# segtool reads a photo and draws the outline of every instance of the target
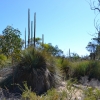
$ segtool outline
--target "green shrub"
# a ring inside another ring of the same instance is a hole
[[[59,67],[62,72],[64,76],[64,77],[68,79],[69,78],[78,78],[78,80],[81,76],[85,76],[87,74],[88,64],[89,66],[89,61],[84,61],[76,62],[72,62],[67,59],[59,59],[61,60],[57,60],[59,61],[59,66],[61,67]]]
[[[73,95],[75,99],[75,93],[79,90],[72,86],[73,84],[74,83],[76,82],[72,82],[69,80],[66,85],[65,90],[63,90],[60,92],[57,91],[57,89],[53,88],[49,90],[44,94],[40,96],[36,95],[36,93],[32,92],[30,87],[29,89],[26,82],[25,84],[24,82],[24,85],[25,89],[21,88],[22,92],[23,90],[22,97],[23,99],[34,100],[73,100]]]
[[[71,63],[71,66],[73,70],[73,75],[71,76],[79,79],[81,76],[84,76],[88,73],[86,72],[88,67],[89,62],[87,61],[83,61],[81,62],[75,62]]]
[[[99,100],[100,98],[100,90],[96,88],[94,89],[91,87],[87,87],[86,91],[85,89],[84,92],[84,100]]]
[[[43,94],[40,96],[36,95],[36,93],[31,91],[31,88],[28,87],[26,82],[24,82],[24,86],[25,88],[24,90],[21,86],[20,89],[21,89],[23,93],[22,94],[22,99],[35,100],[61,100],[59,99],[60,95],[57,91],[58,90],[51,88],[53,89],[48,90],[47,93]]]
[[[60,71],[64,78],[66,79],[70,78],[72,72],[71,65],[70,61],[68,59],[64,58],[60,58],[56,59],[56,61],[57,63],[55,64],[59,67],[57,68],[61,70]]]
[[[1,86],[6,86],[9,90],[13,91],[17,91],[16,88],[17,88],[16,85],[13,89],[13,86],[11,88],[11,83],[13,84],[13,82],[18,84],[22,85],[23,81],[26,81],[29,87],[30,85],[32,90],[33,91],[37,94],[41,94],[45,92],[49,89],[53,87],[57,87],[55,86],[57,85],[59,80],[58,80],[55,65],[54,67],[53,63],[47,62],[48,61],[45,57],[42,52],[38,52],[40,51],[33,49],[35,48],[28,48],[27,50],[23,51],[22,56],[21,54],[21,58],[18,64],[14,69],[14,74],[12,74],[2,82],[1,81]],[[14,76],[14,81],[13,79]]]
[[[89,62],[86,72],[87,76],[89,76],[89,79],[94,78],[99,79],[100,81],[100,76],[99,78],[100,74],[100,62],[98,61],[89,61]]]
[[[71,77],[79,79],[84,76],[88,76],[89,78],[89,80],[93,78],[99,79],[100,81],[100,76],[99,78],[100,74],[100,62],[98,61],[81,61],[79,62],[71,62],[70,65],[70,69],[71,69],[73,73],[72,72]]]

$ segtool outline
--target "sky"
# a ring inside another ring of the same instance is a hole
[[[65,55],[68,55],[69,47],[71,52],[72,53],[76,53],[80,55],[80,56],[84,55],[88,55],[89,53],[86,49],[87,44],[92,40],[90,39],[94,37],[89,34],[94,34],[96,31],[94,25],[94,19],[96,15],[96,14],[92,9],[91,11],[90,6],[86,0],[0,0],[0,32],[2,35],[2,31],[9,25],[15,28],[18,28],[21,32],[21,38],[24,39],[25,27],[28,34],[28,7],[30,10],[30,17],[31,21],[34,21],[34,14],[36,11],[36,37],[42,37],[42,34],[44,34],[44,43],[52,43],[53,46],[58,45],[59,48],[63,50]]]

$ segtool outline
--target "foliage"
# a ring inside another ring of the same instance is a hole
[[[100,62],[98,61],[90,61],[92,60],[88,61],[84,61],[86,60],[73,62],[68,60],[69,59],[63,58],[57,58],[56,60],[56,64],[60,70],[62,74],[65,79],[71,78],[75,78],[79,79],[84,76],[88,76],[89,78],[90,79],[95,78],[100,80],[99,75],[100,77]]]
[[[93,64],[93,61],[79,61],[73,62],[69,60],[66,58],[60,58],[56,60],[58,68],[60,69],[62,73],[64,78],[66,79],[71,78],[75,78],[79,79],[83,76],[88,75],[90,79],[91,78],[98,78],[99,79],[98,75],[99,76],[100,75],[99,72],[100,70],[99,63],[98,61],[98,65],[95,60]]]
[[[65,90],[63,90],[60,92],[56,91],[58,90],[53,88],[49,90],[44,94],[40,96],[36,95],[35,93],[31,91],[31,88],[28,88],[28,87],[26,83],[24,84],[25,88],[26,89],[21,89],[23,90],[22,97],[22,98],[32,100],[73,100],[73,97],[78,90],[77,88],[76,90],[76,88],[72,86],[75,82],[76,81],[72,82],[70,81],[72,80],[69,80],[67,85],[66,86]]]
[[[27,98],[31,100],[34,98],[34,100],[39,99],[41,98],[35,94],[37,93],[33,92],[32,93],[31,87],[29,88],[27,84],[27,82],[23,82],[24,86],[25,89],[23,89],[20,85],[19,88],[21,89],[22,93],[22,98],[25,99]]]
[[[20,34],[20,31],[17,29],[12,28],[14,27],[8,26],[3,30],[2,34],[3,34],[0,38],[0,45],[2,50],[2,54],[3,52],[7,57],[12,55],[13,53],[15,56],[16,52],[17,54],[21,52],[20,51],[22,47],[22,42],[20,36],[21,32]]]
[[[15,86],[14,90],[13,87],[10,86],[12,82],[13,84],[12,76],[14,75],[14,83],[18,83],[18,84],[22,85],[23,81],[27,81],[28,86],[31,86],[32,91],[33,91],[37,94],[41,94],[45,92],[49,89],[53,87],[56,87],[56,84],[58,84],[58,80],[56,71],[55,66],[51,63],[47,62],[45,61],[49,61],[45,59],[45,56],[43,56],[42,52],[40,52],[36,50],[33,48],[28,48],[22,52],[21,58],[18,64],[14,69],[14,74],[13,74],[11,75],[2,82],[1,81],[1,85],[2,87],[6,86],[11,91],[17,91]]]
[[[86,48],[89,52],[94,53],[96,49],[96,45],[94,43],[90,42],[89,42]]]
[[[84,100],[99,100],[100,98],[100,90],[97,88],[93,89],[92,87],[88,87],[85,91],[84,89],[84,96],[85,94]]]
[[[41,49],[42,47],[41,39],[42,41],[42,39],[38,37],[36,37],[35,40],[35,48],[37,49]],[[34,38],[31,38],[30,41],[30,46],[34,46]]]
[[[79,79],[83,76],[88,76],[89,78],[90,79],[95,78],[100,80],[99,75],[100,77],[100,62],[98,61],[93,61],[89,60],[91,61],[85,61],[75,62],[71,62],[70,64],[70,68],[71,72],[70,70],[70,75],[72,78],[76,78]],[[67,73],[66,72],[66,74],[67,74]]]
[[[86,71],[87,72],[87,76],[89,76],[89,79],[94,78],[99,79],[100,81],[99,75],[100,77],[100,62],[98,61],[90,61],[88,67]]]
[[[42,39],[38,37],[36,39],[35,37],[35,41],[36,45],[35,43],[36,47],[37,47],[41,45],[41,41]],[[32,40],[34,41],[34,39]]]
[[[25,84],[24,82],[24,85],[25,89],[21,88],[22,92],[23,90],[22,97],[23,99],[36,100],[59,100],[59,94],[56,89],[51,89],[47,91],[47,93],[40,96],[36,95],[36,93],[32,92],[30,87],[29,89],[26,82]]]
[[[52,84],[49,82],[55,80],[55,78],[58,78],[51,75],[56,74],[56,71],[53,70],[55,70],[54,65],[58,66],[57,65],[55,62],[55,61],[59,62],[58,67],[62,69],[60,70],[66,70],[66,66],[69,66],[71,72],[70,75],[72,78],[76,78],[87,75],[91,78],[98,78],[99,80],[100,72],[100,62],[98,61],[87,61],[75,62],[71,62],[65,58],[55,58],[51,56],[45,52],[38,51],[31,48],[28,48],[24,51],[23,51],[21,60],[16,69],[14,75],[15,79],[15,83],[17,83],[21,85],[23,87],[21,88],[20,88],[22,92],[22,98],[28,99],[31,100],[35,100],[33,99],[40,100],[71,100],[73,99],[73,95],[77,95],[74,93],[77,93],[78,89],[77,89],[73,86],[74,82],[71,80],[67,81],[67,83],[66,87],[67,91],[65,90],[60,92],[53,88],[52,87],[47,89],[47,93],[46,90],[45,92],[41,91],[43,92],[41,93],[45,93],[40,96],[36,94],[39,94],[38,89],[43,89],[44,91],[44,88],[42,84],[43,81],[47,80],[45,84],[45,86],[47,86],[46,84]],[[87,88],[87,90],[84,90],[83,95],[81,98],[83,98],[83,100],[98,100],[99,97],[100,99],[100,91],[99,89]],[[12,76],[10,76],[7,83],[7,79],[3,85],[8,86],[6,85],[11,84]],[[50,77],[44,77],[45,75],[49,75],[46,73],[49,73]],[[22,84],[24,80],[28,82],[24,82],[24,84],[25,85],[20,84],[20,81]],[[48,72],[44,72],[46,71],[45,69],[46,67]],[[41,65],[38,65],[38,61],[39,63]],[[51,67],[51,63],[53,66],[53,67]],[[43,59],[45,60],[41,60],[41,58]],[[66,76],[68,73],[67,71]],[[7,87],[8,89],[10,88],[8,87]],[[36,88],[38,90],[35,90]],[[64,71],[63,73],[65,73]],[[11,89],[13,89],[12,87]],[[77,98],[75,99],[77,100]],[[54,79],[51,79],[52,78]],[[34,88],[35,86],[35,89]],[[16,89],[15,90],[16,92]]]
[[[55,47],[51,45],[53,44],[50,43],[48,44],[43,44],[42,48],[43,46],[43,50],[44,50],[54,56],[62,56],[63,52],[63,51],[59,49],[57,45]]]
[[[76,53],[71,53],[71,57],[70,60],[72,61],[76,61],[80,59],[79,55]]]
[[[83,61],[79,62],[75,62],[71,63],[71,67],[73,70],[73,74],[72,72],[71,77],[74,77],[78,79],[82,76],[85,76],[86,75],[86,71],[88,67],[88,63],[90,62],[87,61]]]
[[[96,19],[99,14],[97,14],[94,20],[94,25],[97,32],[95,33],[98,35],[91,39],[94,40],[96,43],[89,42],[86,48],[88,48],[86,49],[92,53],[95,53],[96,59],[99,59],[100,57],[100,51],[99,53],[100,50],[100,46],[99,48],[100,44],[100,27],[99,20],[96,21]],[[100,14],[100,0],[96,0],[98,1],[94,0],[95,1],[91,2],[91,0],[90,0],[90,4],[91,10],[98,11]],[[94,56],[94,58],[95,58],[95,57]]]
[[[38,37],[36,38],[35,38],[35,48],[38,50],[42,50],[54,56],[63,56],[63,51],[60,49],[59,49],[57,45],[55,46],[54,47],[51,43],[45,44],[47,43],[42,43],[41,41],[42,39]],[[31,46],[32,44],[33,46],[34,42],[33,44],[34,39],[33,37],[32,42]]]
[[[6,65],[7,57],[5,55],[1,54],[0,55],[0,68],[4,67]]]
[[[18,84],[15,85],[19,85],[18,86],[22,92],[21,98],[19,99],[24,100],[99,100],[100,96],[100,90],[97,88],[88,87],[85,89],[81,90],[80,88],[77,88],[73,85],[76,84],[76,81],[69,80],[65,83],[67,83],[65,89],[61,91],[56,90],[58,89],[53,88],[49,90],[45,93],[39,96],[40,95],[36,95],[36,93],[32,91],[31,86],[30,88],[27,84],[27,82],[23,82],[23,86],[25,87],[23,87]],[[80,94],[77,94],[78,93]]]
[[[65,80],[66,79],[71,78],[75,78],[80,79],[82,77],[87,75],[88,77],[89,75],[89,79],[94,78],[99,79],[100,81],[99,75],[100,77],[100,62],[98,61],[88,61],[82,60],[84,61],[79,61],[73,62],[69,60],[66,58],[56,58],[55,62],[56,60],[56,65],[61,72]]]
[[[98,60],[100,60],[100,45],[97,45],[96,51],[95,52],[97,61]]]
[[[70,61],[68,59],[62,58],[61,63],[60,61],[61,64],[60,69],[62,72],[63,74],[64,72],[65,77],[64,75],[65,79],[68,78],[70,78],[71,70],[72,72],[70,65]]]

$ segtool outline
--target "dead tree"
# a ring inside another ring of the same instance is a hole
[[[33,21],[31,21],[31,46],[32,44],[33,39],[32,41],[33,38]]]
[[[28,47],[30,44],[30,9],[28,9]]]
[[[35,43],[36,31],[36,13],[34,13],[34,49],[35,47]]]

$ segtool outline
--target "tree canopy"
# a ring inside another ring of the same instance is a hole
[[[20,37],[21,33],[18,29],[15,29],[11,26],[7,26],[2,32],[2,34],[0,38],[0,46],[2,50],[2,54],[3,53],[7,56],[11,56],[12,52],[14,55],[15,53],[19,53],[22,47],[22,41]]]

